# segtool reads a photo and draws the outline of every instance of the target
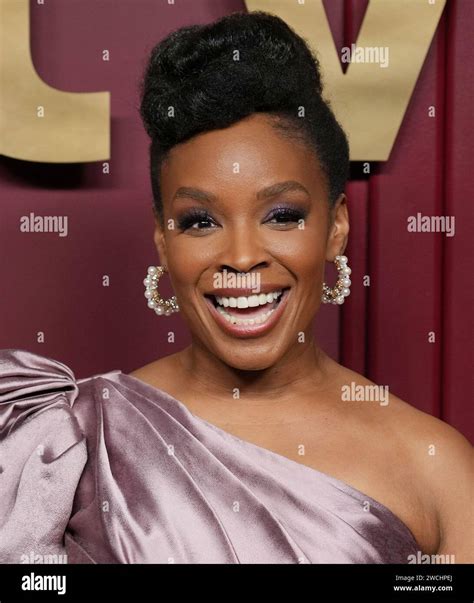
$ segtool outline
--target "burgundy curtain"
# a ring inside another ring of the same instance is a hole
[[[51,87],[76,92],[111,90],[112,150],[109,175],[102,174],[102,162],[76,165],[38,164],[0,157],[0,277],[3,291],[0,297],[0,346],[26,349],[67,362],[79,378],[120,367],[125,373],[162,355],[175,352],[190,342],[180,316],[161,320],[145,307],[142,282],[148,265],[158,262],[152,240],[153,225],[147,159],[147,140],[138,117],[138,85],[149,49],[163,36],[182,25],[207,22],[245,7],[240,0],[187,0],[169,6],[165,0],[67,0],[49,0],[42,6],[31,0],[31,52],[37,72]],[[352,294],[343,308],[325,306],[316,321],[315,330],[324,348],[343,364],[367,376],[415,406],[449,422],[474,441],[470,355],[472,288],[468,245],[472,211],[469,193],[472,183],[472,134],[470,112],[474,106],[471,41],[474,33],[474,3],[470,0],[449,0],[446,7],[388,162],[371,164],[370,177],[355,176],[347,188],[352,229],[347,253],[353,272]],[[338,49],[356,40],[368,0],[329,0],[324,3]],[[38,215],[68,215],[69,236],[19,232],[19,218],[32,212]],[[442,233],[408,233],[407,217],[419,213],[430,216],[443,215],[456,216],[456,235],[449,238]],[[109,49],[110,62],[102,61],[102,50]],[[436,118],[429,117],[428,106],[436,106]],[[104,274],[111,278],[108,288],[101,284]],[[362,286],[363,275],[370,276],[370,286]],[[175,332],[175,342],[168,343],[169,332]],[[38,343],[38,333],[44,333],[44,343]]]
[[[360,283],[363,274],[370,275],[370,287],[357,287],[350,301],[342,308],[341,363],[363,373],[376,382],[389,385],[392,392],[421,409],[447,421],[473,440],[472,381],[469,358],[472,347],[472,285],[468,279],[470,262],[468,230],[472,227],[472,207],[468,192],[474,181],[470,166],[473,149],[471,112],[474,105],[474,88],[472,74],[472,42],[474,31],[474,3],[467,0],[448,0],[447,4],[388,162],[378,164],[373,175],[365,182],[351,182],[348,188],[352,221],[352,234],[347,254],[351,258],[356,282]],[[426,216],[454,216],[456,229],[454,237],[446,237],[444,233],[408,233],[406,219],[419,213]],[[354,41],[368,0],[346,2],[343,13],[336,16],[346,45]],[[429,106],[436,108],[436,118],[429,117]],[[430,342],[429,333],[434,333],[434,342]]]

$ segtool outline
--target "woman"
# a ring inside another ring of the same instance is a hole
[[[190,347],[127,374],[118,370],[80,380],[63,363],[19,349],[1,352],[0,385],[1,430],[0,519],[0,561],[12,563],[66,554],[68,563],[410,563],[419,553],[454,555],[457,562],[473,561],[467,534],[471,445],[453,428],[392,396],[378,401],[347,399],[346,390],[374,391],[375,384],[331,360],[314,342],[311,323],[322,302],[343,303],[350,291],[350,268],[344,255],[350,226],[344,192],[349,162],[347,139],[322,95],[319,65],[303,40],[278,18],[264,13],[236,13],[209,25],[186,27],[170,35],[153,49],[144,80],[141,114],[151,139],[150,164],[156,223],[155,240],[162,264],[150,267],[145,281],[147,304],[162,320],[178,309],[193,335]],[[339,278],[334,288],[322,283],[326,261],[336,263]],[[168,301],[161,298],[158,281],[167,271],[176,295]]]

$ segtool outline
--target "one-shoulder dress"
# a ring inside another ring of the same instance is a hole
[[[216,564],[239,563],[262,564],[313,563],[408,563],[409,556],[418,554],[419,546],[409,528],[386,506],[342,481],[279,454],[243,440],[192,414],[182,402],[118,369],[83,379],[76,379],[70,367],[56,360],[20,349],[0,350],[0,563],[21,563],[25,555],[32,559],[56,555],[70,563],[149,563]]]

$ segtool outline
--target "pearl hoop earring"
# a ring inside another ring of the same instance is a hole
[[[349,277],[351,273],[351,270],[347,263],[349,259],[343,255],[337,255],[334,260],[338,273],[338,277],[335,285],[332,289],[325,283],[323,283],[322,302],[340,305],[344,303],[346,297],[350,295],[350,291],[351,281]]]
[[[157,315],[162,315],[169,316],[173,313],[179,311],[179,306],[177,302],[176,296],[172,296],[171,298],[164,300],[158,291],[158,282],[165,271],[164,266],[150,266],[147,271],[147,275],[143,282],[145,286],[145,291],[144,295],[147,300],[147,304],[150,309],[154,310]]]

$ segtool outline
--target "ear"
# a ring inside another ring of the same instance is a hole
[[[342,255],[346,249],[349,231],[349,217],[345,194],[341,194],[338,198],[330,212],[330,222],[326,250],[326,261],[334,261],[336,255]]]
[[[159,218],[155,218],[154,241],[157,250],[159,255],[160,261],[160,265],[164,266],[166,272],[168,267],[166,245],[164,233],[164,226]]]

